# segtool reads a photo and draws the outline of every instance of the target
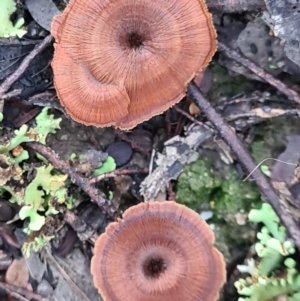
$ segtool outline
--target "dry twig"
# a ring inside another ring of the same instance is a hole
[[[115,133],[120,139],[125,141],[129,143],[133,149],[139,152],[147,157],[150,157],[149,152],[144,149],[134,140],[129,138],[126,134],[126,132],[119,130],[121,129],[117,129],[116,128]]]
[[[40,53],[47,47],[49,46],[53,39],[52,35],[48,35],[43,41],[30,52],[15,71],[15,72],[8,77],[6,79],[0,86],[0,99],[6,98],[5,94],[16,80],[24,73],[29,65],[36,56]]]
[[[122,175],[140,173],[148,173],[150,169],[146,168],[141,169],[133,168],[129,168],[127,169],[121,169],[110,172],[105,173],[94,177],[89,180],[89,183],[92,184],[96,183],[104,179],[119,176],[117,175]]]
[[[243,57],[238,53],[223,43],[219,41],[218,44],[218,50],[225,53],[226,56],[232,59],[241,64],[250,70],[255,74],[267,82],[289,98],[290,99],[300,104],[300,97],[297,93],[297,92],[292,89],[288,87],[282,82],[279,80],[275,78],[269,73],[248,59],[247,59]]]
[[[188,87],[187,94],[212,123],[218,131],[223,140],[228,144],[241,163],[249,174],[257,166],[234,132],[223,119],[215,110],[211,105],[202,95],[200,91],[193,81]],[[300,251],[300,232],[297,225],[286,209],[283,205],[279,197],[271,185],[261,171],[258,168],[252,175],[252,177],[255,181],[260,191],[265,197],[266,201],[271,204],[274,209],[280,218],[283,224],[287,229],[296,246]]]
[[[7,294],[11,294],[15,293],[19,295],[24,296],[26,299],[31,300],[33,299],[39,301],[49,301],[49,299],[47,298],[45,298],[26,289],[21,287],[16,286],[11,284],[0,282],[0,290],[6,292]]]
[[[10,295],[12,297],[16,299],[16,300],[23,301],[30,301],[28,299],[17,293],[13,292],[11,292]]]
[[[102,193],[91,184],[90,184],[88,180],[75,172],[68,163],[60,159],[58,155],[46,146],[42,144],[35,142],[26,143],[29,147],[33,149],[43,156],[52,164],[58,169],[69,176],[72,183],[76,184],[78,186],[85,192],[88,194],[92,201],[96,203],[99,207],[103,209],[103,211],[109,215],[109,216],[114,217],[115,211],[110,201],[106,199],[103,193]]]
[[[204,123],[195,118],[183,110],[176,106],[175,105],[174,109],[181,114],[187,118],[194,123],[204,127],[205,128],[214,133],[215,133],[215,130]]]

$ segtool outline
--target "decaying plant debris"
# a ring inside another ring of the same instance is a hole
[[[136,228],[146,241],[149,228],[145,223],[151,208],[160,208],[156,214],[162,214],[164,206],[174,206],[173,218],[177,219],[182,203],[193,210],[189,220],[209,224],[205,235],[214,232],[215,245],[203,248],[221,251],[227,267],[227,281],[219,292],[221,284],[210,293],[211,300],[219,295],[219,301],[235,300],[256,301],[257,296],[276,299],[280,295],[293,301],[299,298],[299,268],[295,263],[300,249],[299,172],[299,130],[300,76],[299,49],[299,2],[286,0],[224,1],[193,1],[187,6],[185,0],[149,1],[71,1],[5,0],[0,3],[0,272],[0,297],[4,300],[63,300],[101,300],[90,271],[91,256],[111,263],[111,270],[101,267],[101,278],[92,267],[98,287],[106,300],[122,288],[127,270],[121,276],[122,262],[115,251],[106,256],[100,249],[113,242],[116,234],[113,230],[130,219],[130,212],[137,213],[142,226]],[[172,224],[168,217],[159,218],[158,229],[149,232],[154,238],[145,250],[157,245],[156,235],[171,235]],[[159,36],[146,63],[136,60],[145,54],[143,50],[148,36],[139,37],[140,32]],[[115,49],[102,41],[116,41],[114,33],[134,33],[119,42],[130,58],[116,55]],[[153,260],[158,251],[154,249],[146,275],[155,275],[160,262]],[[106,272],[112,273],[122,282],[102,281]],[[219,279],[224,282],[224,264],[219,262]],[[120,22],[129,26],[111,27],[110,15],[116,24]],[[76,7],[80,9],[83,25],[79,26]],[[125,297],[131,299],[140,293],[131,291]],[[87,76],[85,81],[78,80],[81,70]],[[200,262],[197,252],[193,253],[192,262]],[[262,279],[272,294],[265,294]],[[87,125],[107,126],[100,128],[76,123],[79,119]],[[128,246],[120,258],[130,252],[132,245]],[[174,255],[171,249],[164,258]],[[117,130],[110,125],[131,131]],[[183,292],[181,298],[191,297]],[[184,234],[174,240],[184,239]],[[213,264],[203,267],[209,270]]]

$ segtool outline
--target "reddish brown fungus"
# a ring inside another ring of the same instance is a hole
[[[203,0],[84,0],[71,0],[63,13],[54,18],[51,31],[56,40],[54,57],[52,65],[54,73],[54,81],[58,96],[61,102],[73,119],[86,125],[105,126],[113,125],[123,129],[131,128],[141,122],[161,113],[180,100],[185,95],[187,83],[209,63],[216,49],[216,35],[210,15]]]
[[[200,217],[197,213],[185,206],[172,202],[160,202],[143,203],[132,207],[125,212],[122,220],[112,223],[107,227],[106,232],[99,237],[95,245],[95,254],[92,260],[91,268],[95,285],[105,301],[184,301],[213,301],[217,300],[220,288],[225,283],[225,264],[221,253],[213,247],[214,237],[213,233],[209,227]]]

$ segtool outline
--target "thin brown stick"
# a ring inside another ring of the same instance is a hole
[[[52,35],[48,35],[45,39],[30,52],[15,71],[14,73],[13,73],[8,77],[6,79],[0,86],[0,99],[4,98],[6,93],[12,85],[25,71],[34,58],[40,53],[47,47],[49,46],[53,39]]]
[[[228,144],[241,163],[249,173],[255,169],[256,165],[255,163],[243,145],[234,132],[203,96],[197,86],[192,81],[188,87],[187,94],[212,123],[218,131],[223,140]],[[266,201],[271,204],[274,209],[289,232],[296,246],[300,251],[300,232],[294,220],[286,210],[274,189],[260,170],[258,168],[252,175],[252,177],[256,183],[260,191],[265,197]]]
[[[68,163],[60,159],[58,155],[45,145],[35,142],[26,143],[29,147],[33,149],[46,158],[50,163],[54,165],[54,167],[60,170],[64,173],[68,175],[72,183],[73,183],[80,187],[83,191],[87,193],[93,202],[97,204],[101,209],[110,216],[114,218],[115,211],[110,201],[106,199],[104,194],[102,193],[91,184],[90,184],[88,180],[75,172]]]
[[[41,296],[26,289],[21,287],[6,283],[0,282],[0,290],[5,292],[8,294],[15,293],[25,297],[25,298],[30,300],[33,299],[37,300],[38,301],[49,301],[49,299]]]
[[[13,292],[12,293],[11,291],[10,296],[15,298],[16,300],[23,301],[30,301],[28,299],[17,293]]]
[[[279,80],[275,78],[269,73],[248,59],[247,59],[243,57],[238,53],[223,43],[219,41],[218,44],[218,50],[225,53],[226,56],[234,60],[244,66],[250,70],[255,74],[267,82],[289,98],[290,99],[300,104],[300,97],[297,92],[287,86],[282,82]]]
[[[92,184],[96,183],[104,179],[119,176],[117,175],[122,175],[138,173],[148,173],[150,169],[146,168],[141,169],[133,168],[129,168],[127,169],[121,169],[110,172],[105,173],[94,177],[89,180],[89,183]]]
[[[14,89],[16,90],[12,90],[12,91],[5,94],[5,95],[1,98],[5,100],[8,99],[15,97],[21,94],[22,90],[23,89]]]
[[[174,109],[181,114],[187,118],[194,123],[202,126],[210,131],[214,133],[215,131],[215,130],[204,123],[198,120],[183,110],[176,106],[175,105]]]

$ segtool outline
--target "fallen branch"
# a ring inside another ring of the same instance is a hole
[[[15,71],[8,77],[6,79],[0,86],[0,99],[6,98],[5,94],[10,88],[15,81],[19,78],[20,78],[34,58],[40,53],[47,47],[52,43],[53,37],[49,34],[45,39],[30,52]]]
[[[288,87],[282,82],[279,80],[275,78],[269,73],[248,59],[247,59],[243,57],[238,53],[223,43],[219,41],[218,44],[218,50],[222,52],[228,57],[239,63],[250,70],[255,74],[267,82],[278,90],[285,95],[290,99],[300,104],[300,97],[297,92],[292,89]]]
[[[239,161],[250,174],[255,168],[257,166],[234,132],[223,119],[215,110],[211,105],[202,95],[200,91],[193,81],[188,85],[187,94],[215,127],[224,141],[228,144]],[[252,177],[255,181],[260,191],[265,198],[266,201],[271,204],[284,225],[287,229],[296,246],[300,251],[300,232],[297,225],[284,206],[282,201],[277,194],[274,189],[260,170],[258,168],[252,175]]]
[[[68,163],[60,159],[58,155],[45,145],[35,142],[29,142],[25,144],[33,149],[46,158],[50,163],[54,165],[54,167],[60,170],[64,173],[68,175],[72,183],[73,183],[80,187],[83,191],[87,193],[93,202],[97,204],[101,209],[111,217],[115,217],[114,216],[116,210],[113,207],[110,201],[106,199],[104,194],[102,193],[91,184],[90,184],[88,179],[83,177],[74,171]]]

